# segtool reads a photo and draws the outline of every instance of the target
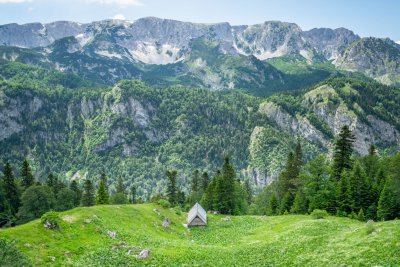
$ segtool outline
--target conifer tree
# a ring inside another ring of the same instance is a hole
[[[364,171],[358,161],[356,163],[350,175],[350,185],[351,187],[352,197],[354,205],[353,207],[355,211],[357,211],[363,208],[367,208],[371,204],[369,197],[369,188],[367,184],[365,172]]]
[[[280,213],[281,214],[285,214],[283,213],[288,212],[292,209],[291,208],[293,202],[292,195],[288,192],[287,191],[281,201],[279,209]]]
[[[249,179],[246,179],[244,183],[244,187],[247,194],[247,203],[250,205],[252,203],[253,197],[253,190],[251,186],[250,181]]]
[[[195,170],[192,174],[191,188],[191,192],[193,193],[198,192],[200,188],[199,189],[200,181],[200,174],[198,170]]]
[[[355,137],[347,125],[343,126],[335,143],[333,161],[333,175],[337,181],[339,180],[343,170],[350,170],[352,167],[352,162],[351,158],[353,151],[353,144],[355,140]]]
[[[23,162],[21,169],[21,180],[22,178],[21,184],[25,189],[33,185],[34,185],[35,181],[28,161],[26,158]]]
[[[395,202],[393,193],[391,189],[390,180],[388,178],[383,189],[380,195],[377,211],[377,218],[381,220],[389,220],[394,218]]]
[[[208,187],[210,182],[210,178],[207,172],[203,172],[201,179],[201,183],[202,191],[204,192],[206,191]]]
[[[116,191],[116,193],[121,193],[125,194],[125,187],[123,183],[123,181],[120,175],[117,180]]]
[[[73,180],[70,185],[70,189],[75,192],[74,205],[75,207],[79,206],[82,196],[82,192],[78,185],[77,181],[75,180]]]
[[[82,201],[81,199],[82,206],[93,206],[95,203],[95,199],[94,188],[92,183],[91,180],[87,179],[86,178],[84,185],[84,190],[82,194]]]
[[[166,174],[168,181],[167,190],[167,194],[168,200],[172,205],[176,205],[178,202],[178,197],[177,178],[177,171],[175,170],[171,170],[173,171],[167,171]]]
[[[347,171],[343,171],[339,181],[338,183],[337,194],[337,206],[339,211],[344,215],[343,213],[348,214],[352,213],[353,207],[353,203],[351,187]]]
[[[136,188],[133,184],[130,188],[130,196],[131,194],[130,198],[130,202],[133,204],[137,203],[136,202]]]
[[[307,213],[308,208],[307,201],[306,197],[302,190],[298,190],[296,193],[291,210],[290,211],[291,213],[298,214],[303,214]]]
[[[3,181],[3,185],[5,193],[5,197],[10,207],[11,212],[13,215],[17,213],[20,206],[20,193],[10,164],[7,162],[5,165],[3,172],[4,176]]]
[[[97,193],[96,202],[97,205],[109,204],[109,196],[106,184],[106,177],[104,171],[101,175],[100,181]]]
[[[279,204],[278,199],[275,193],[273,193],[268,202],[269,203],[267,213],[270,215],[276,215],[278,214],[278,210]]]

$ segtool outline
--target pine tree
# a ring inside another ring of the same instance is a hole
[[[236,176],[234,168],[230,163],[229,157],[224,157],[224,163],[222,167],[222,177],[217,184],[217,193],[219,201],[220,208],[219,209],[220,213],[225,214],[231,214],[234,210],[234,198],[235,184],[235,180]]]
[[[357,214],[358,220],[363,221],[365,221],[365,217],[362,207],[359,211],[358,216]]]
[[[287,191],[281,201],[279,209],[280,213],[281,214],[288,213],[291,209],[291,208],[293,201],[292,195],[288,192]]]
[[[298,214],[303,214],[307,213],[308,208],[307,201],[306,197],[302,190],[298,190],[296,193],[291,210],[290,211],[291,213]]]
[[[210,178],[207,172],[203,172],[201,179],[201,183],[202,191],[204,192],[206,191],[208,187],[210,182]]]
[[[247,194],[247,202],[249,206],[252,203],[253,199],[253,190],[251,186],[250,181],[249,179],[246,179],[244,183],[244,187]]]
[[[198,192],[200,188],[199,189],[200,181],[200,174],[198,170],[195,170],[192,174],[191,188],[191,192],[193,193]]]
[[[70,189],[75,192],[74,205],[75,207],[79,206],[82,196],[82,192],[78,185],[77,181],[75,180],[73,180],[70,185]]]
[[[268,202],[268,208],[267,213],[270,215],[276,215],[278,214],[278,210],[279,204],[278,199],[275,193],[273,193]]]
[[[35,181],[31,171],[31,169],[28,161],[26,158],[23,162],[21,169],[21,180],[22,178],[21,184],[25,189],[33,185],[34,185]]]
[[[343,126],[335,143],[333,161],[333,175],[337,181],[339,180],[343,170],[350,170],[352,167],[352,162],[351,158],[353,151],[353,144],[355,140],[355,137],[347,125]]]
[[[394,196],[392,190],[391,191],[390,179],[387,179],[387,180],[383,189],[380,195],[377,211],[377,218],[381,220],[389,220],[394,218],[394,214],[395,204]]]
[[[133,205],[134,204],[136,203],[136,188],[133,184],[130,189],[130,196],[131,194],[130,201]]]
[[[94,188],[92,183],[91,180],[86,179],[84,185],[84,190],[82,196],[82,201],[81,199],[82,206],[93,206],[95,203],[95,199]]]
[[[356,211],[361,209],[364,208],[366,209],[370,204],[373,204],[370,202],[369,195],[370,189],[367,184],[365,172],[364,171],[358,161],[356,163],[350,175],[350,183],[352,195],[352,197],[354,205],[353,207]]]
[[[20,206],[20,193],[10,164],[7,162],[5,165],[3,173],[4,175],[3,181],[3,185],[5,193],[5,197],[10,207],[11,212],[14,216],[17,213]]]
[[[120,175],[117,180],[116,191],[116,193],[121,193],[125,194],[125,187],[123,183],[123,181]]]
[[[172,205],[176,205],[178,202],[178,197],[177,178],[177,171],[175,170],[171,170],[173,171],[167,171],[166,174],[168,180],[167,193],[168,200]]]
[[[104,171],[101,175],[100,181],[97,193],[96,202],[97,205],[109,204],[109,196],[106,184],[106,177]]]
[[[353,209],[353,203],[351,187],[347,171],[343,171],[342,174],[338,183],[337,194],[337,206],[338,210],[342,213],[348,214],[352,214],[351,213]]]

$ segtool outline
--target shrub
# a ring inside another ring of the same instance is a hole
[[[366,231],[367,235],[371,234],[376,230],[374,225],[374,221],[370,220],[366,223]]]
[[[323,210],[315,209],[311,214],[311,216],[315,219],[322,219],[328,216],[328,215],[327,211]]]
[[[61,228],[61,223],[62,221],[57,212],[52,212],[52,211],[44,214],[41,218],[41,222],[44,226],[45,228],[50,229],[57,230]]]
[[[30,266],[29,262],[25,255],[16,247],[15,242],[16,241],[9,241],[5,239],[0,239],[0,266]]]
[[[179,206],[178,206],[174,207],[174,208],[176,215],[181,215],[182,213],[181,207]]]
[[[159,203],[157,204],[164,208],[170,208],[171,205],[170,202],[164,199],[159,199],[157,203]]]

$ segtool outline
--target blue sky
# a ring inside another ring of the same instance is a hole
[[[141,17],[152,16],[186,21],[210,23],[215,22],[229,22],[234,25],[259,23],[269,20],[279,20],[297,23],[301,28],[306,30],[317,27],[328,27],[332,28],[343,27],[349,28],[362,36],[388,37],[395,40],[400,40],[400,1],[396,0],[268,0],[143,0],[71,0],[67,1],[59,0],[0,0],[0,24],[15,22],[19,23],[38,22],[49,22],[59,20],[70,20],[80,22],[87,22],[115,17],[133,20]]]

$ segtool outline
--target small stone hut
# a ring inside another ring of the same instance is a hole
[[[188,224],[186,224],[190,227],[195,226],[206,226],[207,224],[207,214],[203,207],[200,204],[196,203],[189,212],[188,215]]]

